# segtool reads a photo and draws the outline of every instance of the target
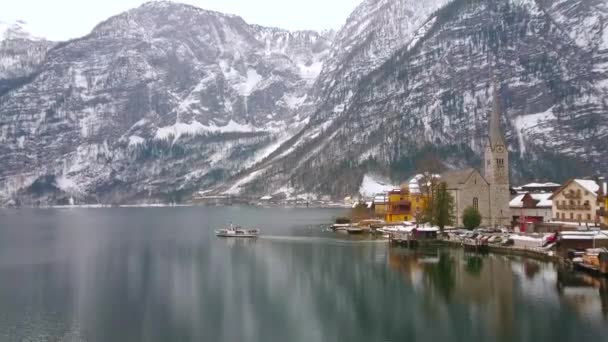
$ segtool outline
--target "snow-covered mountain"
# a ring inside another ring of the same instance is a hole
[[[567,177],[605,171],[608,166],[608,118],[606,96],[608,49],[608,4],[600,0],[461,0],[443,1],[367,0],[362,3],[337,35],[331,54],[315,86],[318,101],[309,125],[265,162],[251,170],[255,177],[246,173],[247,182],[238,179],[220,190],[236,185],[244,192],[328,193],[339,196],[356,194],[367,173],[379,173],[403,180],[417,171],[474,166],[478,167],[487,128],[487,115],[491,107],[491,73],[497,74],[505,127],[512,157],[512,177],[514,181],[546,178],[560,181]]]
[[[120,202],[163,199],[168,201],[181,200],[198,191],[237,194],[325,194],[340,196],[356,194],[372,173],[397,182],[418,171],[479,165],[491,102],[491,74],[498,76],[504,126],[512,155],[512,177],[516,180],[548,178],[557,180],[607,169],[608,105],[605,100],[608,90],[608,5],[602,0],[363,0],[338,32],[289,31],[248,24],[238,17],[169,2],[151,2],[100,23],[88,36],[52,46],[26,76],[8,85],[0,95],[0,202],[58,203],[73,195],[78,201]]]
[[[264,157],[306,123],[310,107],[309,92],[330,46],[331,33],[295,32],[249,25],[239,17],[205,10],[187,5],[162,1],[149,3],[101,22],[88,36],[55,45],[46,55],[43,63],[27,81],[12,88],[0,97],[0,157],[0,192],[4,198],[18,199],[23,202],[55,202],[73,196],[80,200],[110,202],[134,201],[142,198],[178,200],[182,193],[200,189],[227,178]]]
[[[36,37],[29,33],[27,25],[24,21],[18,21],[10,23],[0,20],[0,94],[10,87],[23,81],[22,78],[29,76],[40,66],[44,59],[47,51],[52,47],[53,43],[42,38]]]

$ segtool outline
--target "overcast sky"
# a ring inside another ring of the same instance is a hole
[[[95,25],[113,15],[117,14],[146,2],[141,0],[2,0],[0,4],[0,20],[11,22],[18,20],[24,20],[32,34],[54,40],[63,40],[79,37],[89,33]],[[318,29],[339,28],[343,24],[347,17],[362,0],[183,0],[182,2],[191,4],[202,8],[240,15],[248,22],[268,26],[275,26],[290,29]]]

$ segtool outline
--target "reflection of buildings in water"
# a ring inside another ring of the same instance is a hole
[[[502,338],[507,338],[511,337],[514,325],[513,288],[515,284],[513,273],[511,270],[511,261],[498,256],[491,255],[482,258],[481,269],[473,273],[471,267],[472,261],[478,260],[479,256],[470,256],[458,259],[458,268],[454,297],[457,300],[472,304],[479,308],[482,316],[488,318],[489,329],[496,332],[497,335]]]
[[[512,337],[514,322],[513,294],[514,278],[511,268],[511,261],[505,258],[493,256],[463,255],[461,251],[454,250],[447,252],[437,251],[433,254],[420,254],[404,251],[399,248],[390,248],[389,253],[389,267],[394,271],[402,273],[407,283],[420,290],[423,295],[434,301],[433,293],[439,295],[441,302],[457,301],[474,307],[481,317],[487,319],[488,328],[493,331],[502,339],[508,339]],[[431,294],[430,289],[434,290]]]
[[[608,279],[604,278],[596,278],[586,274],[560,270],[558,273],[557,286],[558,292],[562,301],[572,308],[579,314],[588,318],[608,320]]]

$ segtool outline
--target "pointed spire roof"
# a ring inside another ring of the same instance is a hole
[[[500,108],[500,104],[497,89],[497,79],[493,71],[492,73],[493,91],[493,107],[492,111],[490,115],[489,124],[489,128],[488,137],[490,142],[493,147],[499,143],[505,146],[503,130],[501,129],[500,118],[501,113]]]

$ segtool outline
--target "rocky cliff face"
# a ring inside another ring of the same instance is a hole
[[[164,2],[153,2],[114,17],[98,25],[88,36],[54,46],[28,81],[9,90],[0,98],[0,153],[3,162],[0,171],[0,190],[4,198],[48,202],[64,201],[69,196],[88,201],[119,202],[147,199],[179,200],[182,192],[190,192],[221,181],[265,156],[279,143],[294,134],[307,120],[308,95],[330,45],[331,33],[295,32],[249,25],[239,17],[204,10],[186,5]]]
[[[487,130],[487,115],[491,108],[491,73],[497,74],[505,127],[512,157],[511,177],[514,181],[548,178],[558,180],[577,174],[588,174],[608,167],[608,116],[606,102],[608,27],[607,5],[604,1],[462,0],[425,2],[425,7],[414,1],[369,1],[363,3],[338,34],[332,51],[345,51],[343,59],[332,54],[317,82],[315,90],[320,100],[308,126],[268,162],[256,168],[258,178],[239,185],[246,191],[260,192],[319,193],[346,195],[356,193],[367,172],[394,175],[401,178],[418,170],[478,166]],[[366,31],[356,44],[346,38]],[[416,18],[415,25],[404,25],[410,15]],[[368,23],[382,23],[375,29]],[[381,55],[378,50],[390,52]]]
[[[11,23],[0,21],[0,95],[9,89],[28,81],[28,77],[34,73],[42,63],[48,50],[52,47],[53,43],[41,38],[35,37],[28,33],[26,23],[22,21]]]
[[[379,173],[400,180],[417,170],[478,166],[487,128],[486,118],[491,106],[491,73],[497,75],[505,128],[510,148],[513,180],[550,178],[555,180],[608,168],[608,119],[606,97],[608,83],[608,5],[602,0],[366,0],[356,9],[339,32],[293,32],[247,24],[237,17],[166,2],[149,3],[101,23],[86,37],[53,46],[22,82],[0,94],[0,196],[5,201],[57,203],[71,196],[84,201],[120,202],[146,200],[180,200],[199,190],[236,194],[312,193],[342,196],[356,193],[366,173]]]

